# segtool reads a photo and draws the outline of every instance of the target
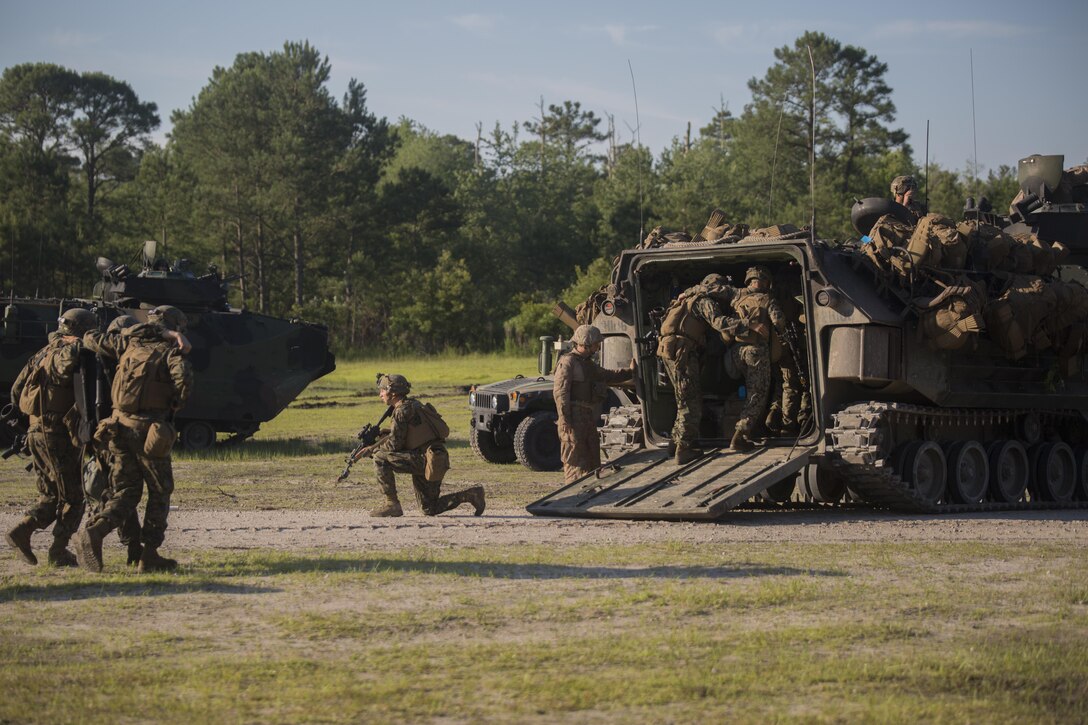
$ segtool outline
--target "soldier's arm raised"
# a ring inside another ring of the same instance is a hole
[[[118,361],[125,348],[125,341],[120,333],[112,333],[99,330],[90,330],[84,334],[82,341],[86,348],[106,358]]]

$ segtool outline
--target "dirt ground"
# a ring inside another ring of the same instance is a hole
[[[255,549],[344,551],[422,546],[459,547],[463,546],[621,544],[631,545],[660,542],[700,543],[773,542],[805,543],[986,541],[998,543],[1083,542],[1088,535],[1088,510],[1017,512],[931,516],[912,516],[857,510],[738,510],[713,523],[646,522],[535,517],[520,509],[488,509],[482,517],[471,517],[466,506],[463,514],[457,511],[428,518],[409,508],[401,519],[374,519],[363,510],[287,511],[173,510],[165,549],[181,551],[204,549],[235,550]],[[18,521],[18,512],[8,509],[0,513],[0,528],[6,529]],[[39,531],[34,540],[35,548],[47,545],[47,535]],[[16,563],[12,557],[2,557],[1,571]]]

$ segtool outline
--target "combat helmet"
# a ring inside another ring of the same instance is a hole
[[[602,341],[603,336],[599,329],[592,325],[580,325],[574,332],[570,340],[575,344],[588,347],[593,345]]]
[[[148,311],[148,319],[152,322],[163,326],[170,330],[180,332],[184,332],[187,326],[187,319],[184,313],[179,309],[171,305],[160,305]]]
[[[907,193],[908,191],[917,189],[917,185],[912,175],[902,175],[894,178],[890,186],[891,193],[894,195],[902,195]]]
[[[138,320],[131,315],[122,315],[113,319],[109,324],[107,328],[107,333],[115,333],[127,328],[131,327],[137,324]]]
[[[89,310],[82,308],[73,308],[63,313],[58,320],[58,331],[63,335],[69,335],[81,337],[84,333],[97,326],[97,318],[94,313]]]
[[[746,286],[752,279],[760,279],[765,282],[768,286],[772,283],[771,275],[765,266],[761,265],[755,265],[747,270],[745,276],[745,282]]]
[[[396,374],[384,374],[380,373],[376,376],[379,389],[388,391],[394,394],[401,395],[406,395],[410,392],[411,386],[410,382],[402,375]]]
[[[705,276],[700,284],[705,287],[719,287],[728,285],[726,278],[722,275],[717,273],[711,273]]]

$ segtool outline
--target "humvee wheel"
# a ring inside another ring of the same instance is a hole
[[[493,433],[489,431],[482,431],[476,428],[470,428],[470,447],[478,456],[489,463],[508,464],[516,461],[516,454],[512,443],[506,447],[498,444]]]
[[[1031,449],[1031,490],[1033,499],[1054,502],[1067,502],[1072,500],[1077,482],[1077,464],[1070,447],[1063,442],[1038,444]]]
[[[514,448],[517,459],[521,464],[534,471],[555,471],[561,468],[560,448],[556,423],[558,417],[556,413],[545,411],[538,411],[525,418],[517,427],[514,438]]]
[[[896,458],[898,462],[897,471],[901,479],[908,483],[924,502],[935,505],[945,494],[947,475],[947,463],[941,447],[933,441],[912,441],[903,445]]]
[[[1011,440],[993,442],[988,449],[988,459],[990,471],[990,492],[995,501],[1006,503],[1012,503],[1020,501],[1027,486],[1029,475],[1029,463],[1026,451],[1018,441]]]
[[[965,504],[979,504],[985,499],[989,478],[989,465],[985,449],[977,441],[958,441],[950,444],[945,452],[948,467],[947,476],[947,484],[950,497],[954,502]]]
[[[203,421],[191,421],[182,427],[179,438],[179,445],[186,450],[204,450],[214,445],[216,441],[216,432],[209,422]]]

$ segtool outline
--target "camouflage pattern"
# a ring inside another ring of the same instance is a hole
[[[735,369],[743,373],[746,392],[745,404],[736,429],[750,433],[755,431],[757,421],[761,422],[766,411],[770,385],[770,366],[767,345],[751,344],[736,344],[730,348],[729,353]]]
[[[62,549],[78,528],[84,512],[84,499],[80,473],[80,453],[73,443],[64,419],[66,411],[42,409],[40,415],[30,414],[27,439],[39,494],[38,502],[25,514],[34,521],[35,528],[43,529],[55,523],[52,535]],[[38,380],[44,391],[43,396],[52,401],[62,400],[65,404],[74,399],[73,377],[78,368],[82,347],[78,338],[52,333],[45,348],[29,360],[15,380],[11,390],[11,400],[17,404],[30,378],[44,360],[49,360],[40,372]]]
[[[570,482],[594,471],[601,466],[599,437],[597,427],[602,412],[601,407],[607,396],[609,385],[625,383],[631,380],[631,370],[612,370],[601,367],[591,359],[592,352],[582,354],[572,352],[562,356],[556,366],[553,385],[553,395],[558,415],[557,428],[560,444],[560,456],[563,463],[565,481]]]
[[[686,354],[677,359],[661,358],[674,392],[677,411],[671,434],[672,439],[676,445],[691,448],[695,446],[695,440],[699,437],[702,412],[702,394],[700,380],[702,363],[700,354]]]
[[[149,408],[126,414],[116,410],[113,416],[100,424],[96,437],[97,442],[108,441],[109,461],[109,498],[102,507],[88,522],[89,527],[106,521],[108,531],[122,527],[135,512],[146,485],[148,496],[140,538],[146,547],[156,549],[163,543],[174,484],[169,453],[162,458],[145,455],[144,444],[151,424],[166,421],[169,409]],[[173,393],[173,410],[184,405],[192,388],[192,369],[180,350],[162,338],[164,328],[150,324],[140,324],[116,333],[110,333],[93,330],[84,335],[84,345],[106,359],[117,362],[132,345],[164,347],[168,350],[164,363]],[[117,376],[125,374],[122,366]]]
[[[738,291],[731,286],[709,287],[698,285],[683,292],[670,309],[670,314],[678,313],[677,304],[683,304],[686,299],[694,297],[690,304],[690,314],[680,326],[690,332],[675,335],[664,334],[659,343],[657,353],[662,362],[674,390],[677,412],[672,431],[672,440],[678,447],[693,448],[698,437],[702,410],[702,392],[700,379],[706,332],[711,329],[716,330],[726,342],[732,342],[736,336],[749,334],[747,324],[725,313]],[[701,333],[691,334],[692,326],[697,326]]]
[[[27,433],[27,444],[30,450],[33,468],[37,478],[38,502],[26,512],[26,516],[32,519],[37,529],[43,529],[55,523],[53,530],[54,539],[62,542],[62,548],[76,532],[84,514],[84,498],[80,475],[80,453],[72,444],[67,430],[62,429],[45,430],[38,428]]]
[[[417,503],[424,515],[435,516],[470,501],[465,490],[444,495],[440,494],[441,482],[430,482],[425,477],[426,461],[426,450],[431,447],[444,447],[440,441],[433,441],[413,449],[408,449],[406,445],[410,427],[418,424],[421,417],[422,404],[418,399],[409,397],[396,401],[391,417],[390,433],[378,443],[373,455],[376,477],[380,490],[390,502],[399,501],[395,481],[395,473],[410,473]],[[404,378],[401,376],[384,376],[388,378]]]

